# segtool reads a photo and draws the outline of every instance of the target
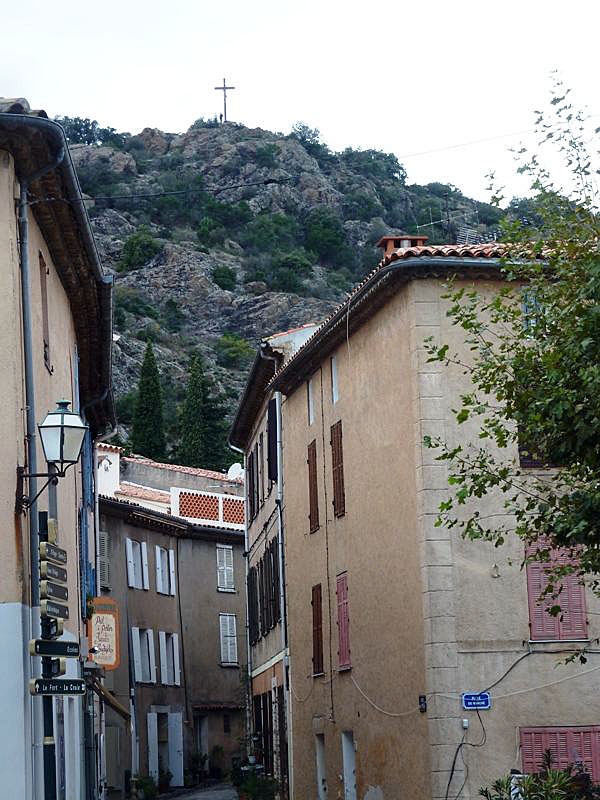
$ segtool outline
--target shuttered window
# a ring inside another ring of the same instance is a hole
[[[342,423],[340,419],[330,428],[331,438],[330,442],[332,451],[333,496],[334,513],[336,517],[342,517],[345,513],[345,495],[344,482],[343,459],[342,430]]]
[[[540,596],[548,583],[547,563],[534,561],[526,565],[529,612],[530,636],[531,640],[579,640],[587,638],[587,618],[584,587],[580,584],[578,576],[574,574],[565,576],[561,581],[562,589],[557,599],[550,597],[540,600]],[[558,551],[552,554],[551,566],[573,563],[564,551]],[[561,611],[556,617],[548,613],[548,609],[554,605],[561,605]]]
[[[219,615],[220,619],[220,630],[221,664],[238,664],[237,648],[236,615],[232,614],[223,613]]]
[[[256,477],[254,471],[254,462],[253,451],[250,451],[247,457],[247,487],[248,509],[248,517],[250,521],[253,519],[256,513],[255,498],[255,485]]]
[[[99,549],[99,584],[102,589],[111,589],[110,562],[110,535],[108,531],[101,531],[99,533],[98,547]]]
[[[248,621],[250,644],[254,644],[260,639],[259,613],[258,598],[257,573],[256,566],[249,569],[247,580],[248,594]]]
[[[600,780],[600,726],[592,727],[552,727],[524,728],[520,729],[521,754],[524,773],[531,774],[540,772],[544,763],[544,751],[550,751],[553,760],[552,767],[558,769],[563,769],[576,762],[581,762],[594,781]]]
[[[258,512],[260,499],[259,486],[260,481],[259,462],[258,443],[254,446],[253,457],[254,488],[254,510],[255,516]]]
[[[216,549],[217,561],[217,588],[222,591],[234,591],[235,587],[234,582],[233,549],[231,545],[217,545]]]
[[[338,647],[338,665],[340,669],[349,669],[351,666],[351,657],[349,633],[349,611],[348,592],[347,573],[343,573],[337,576],[336,583],[337,607],[338,637],[339,642]]]
[[[313,440],[308,447],[308,459],[307,457],[308,469],[309,499],[309,527],[310,533],[317,531],[319,527],[318,493],[317,474],[316,447],[316,440]]]
[[[322,620],[322,592],[321,583],[312,587],[312,619],[313,641],[313,654],[312,658],[313,668],[313,675],[317,675],[323,673],[324,669],[323,660],[323,643]]]
[[[267,449],[268,475],[269,481],[276,482],[278,477],[277,452],[277,406],[276,399],[274,398],[269,401],[267,419]]]

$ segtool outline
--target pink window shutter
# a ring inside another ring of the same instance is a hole
[[[562,581],[562,590],[556,602],[560,605],[562,610],[559,616],[560,632],[560,639],[582,639],[587,638],[587,614],[585,600],[585,590],[577,575],[573,573],[565,577]],[[552,564],[574,564],[575,562],[564,553],[558,552],[552,559]]]
[[[524,729],[520,729],[521,754],[523,771],[528,774],[536,773],[541,771],[545,751],[549,750],[552,756],[552,766],[556,769],[563,769],[576,762],[581,762],[594,781],[600,779],[600,727],[545,727]]]
[[[547,577],[544,571],[544,564],[540,562],[530,562],[526,568],[529,612],[530,630],[530,639],[535,640],[557,640],[561,637],[558,617],[551,616],[546,609],[552,604],[545,600],[540,601],[540,595],[547,583]]]
[[[338,663],[340,668],[347,668],[351,666],[351,661],[349,635],[349,608],[347,578],[347,572],[337,576],[336,586],[337,596],[338,624],[339,645],[338,654]]]

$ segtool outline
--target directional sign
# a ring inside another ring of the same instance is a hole
[[[64,601],[68,601],[68,591],[67,587],[45,580],[41,580],[40,583],[40,594],[41,598],[49,598]]]
[[[74,658],[80,656],[80,647],[78,642],[70,641],[42,640],[38,639],[31,639],[29,646],[30,654],[33,655],[49,657],[69,657]]]
[[[42,617],[69,619],[69,611],[68,607],[50,600],[42,600],[40,604]]]
[[[491,707],[491,696],[489,692],[483,692],[479,693],[462,693],[462,705],[465,710],[489,710]]]
[[[48,561],[42,561],[40,564],[40,574],[42,579],[48,579],[60,583],[67,583],[68,577],[67,570]]]
[[[81,695],[85,694],[86,688],[84,679],[60,679],[52,678],[50,679],[40,678],[30,680],[29,685],[31,695]]]
[[[54,545],[49,542],[40,542],[40,560],[48,560],[60,565],[67,565],[67,553],[65,550]]]

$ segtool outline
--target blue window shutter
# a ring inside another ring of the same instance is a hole
[[[82,470],[83,492],[83,499],[85,507],[92,508],[94,501],[93,470],[93,449],[90,430],[88,430],[85,435],[83,444],[81,460]]]
[[[79,511],[79,540],[80,566],[81,608],[81,616],[85,620],[87,609],[88,579],[88,520],[86,507],[82,506]]]

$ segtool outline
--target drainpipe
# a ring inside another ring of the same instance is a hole
[[[284,690],[287,732],[288,778],[288,791],[290,800],[293,796],[293,746],[291,733],[292,729],[292,713],[289,688],[289,675],[290,665],[288,641],[287,610],[285,588],[286,584],[284,550],[283,495],[283,451],[282,428],[282,395],[280,391],[275,391],[277,430],[277,492],[276,503],[278,514],[278,560],[280,577],[279,598],[281,622],[281,645],[284,656],[283,664],[284,668]],[[260,351],[261,358],[275,362],[277,367],[278,357],[266,353],[266,343],[262,343]]]
[[[30,185],[57,167],[64,160],[65,148],[61,146],[55,159],[45,167],[27,178],[21,179],[18,212],[20,251],[21,288],[26,414],[27,463],[29,473],[37,473],[37,447],[32,313],[31,302],[31,278],[29,254],[29,236],[28,193]],[[31,697],[33,763],[32,768],[32,783],[36,797],[40,793],[38,783],[41,770],[38,761],[38,748],[43,739],[43,778],[45,799],[52,800],[56,797],[56,766],[53,733],[53,701],[51,696],[43,696],[41,708]],[[24,630],[24,641],[38,634],[40,624],[39,545],[39,532],[37,504],[34,500],[29,509],[30,569],[30,594],[31,600],[29,630]],[[28,493],[31,498],[37,495],[37,479],[31,476],[28,480]],[[33,657],[30,661],[30,677],[34,677],[34,662]]]

